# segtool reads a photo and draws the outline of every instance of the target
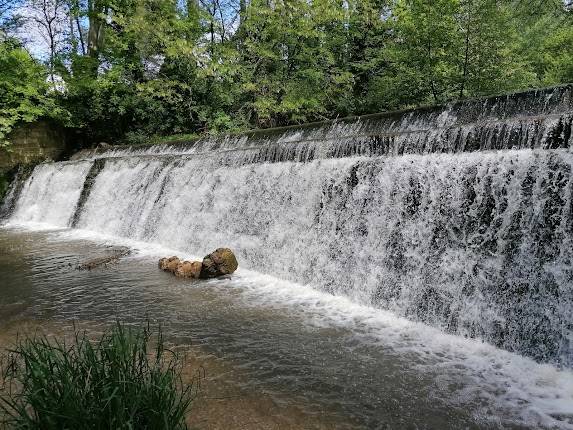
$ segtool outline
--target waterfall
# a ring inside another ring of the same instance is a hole
[[[0,201],[0,221],[1,221],[9,217],[12,212],[20,194],[23,186],[28,176],[31,172],[30,169],[24,168],[19,168],[14,177],[4,197],[3,201]]]
[[[540,361],[573,367],[573,161],[571,127],[573,120],[573,88],[559,87],[438,107],[224,138],[210,138],[190,143],[106,151],[75,162],[40,164],[26,182],[9,221],[16,223],[41,222],[60,227],[74,227],[163,245],[199,255],[222,245],[234,248],[243,267],[297,282],[438,327],[447,332],[477,338]]]
[[[73,216],[88,171],[93,163],[88,161],[68,164],[62,163],[42,164],[36,167],[24,184],[17,201],[11,218],[20,222],[35,223],[43,223],[51,225],[64,227],[68,226]]]

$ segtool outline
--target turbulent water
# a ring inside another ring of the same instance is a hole
[[[309,127],[223,139],[209,139],[188,144],[104,152],[71,162],[39,165],[16,194],[10,223],[43,223],[60,227],[72,227],[161,245],[199,255],[224,244],[236,250],[241,266],[302,284],[440,328],[451,333],[483,339],[493,345],[559,366],[573,367],[573,161],[571,127],[573,120],[573,92],[571,86],[461,103],[443,107],[315,125]]]

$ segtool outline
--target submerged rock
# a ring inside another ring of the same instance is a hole
[[[186,278],[199,278],[201,271],[202,267],[202,263],[197,261],[192,262],[188,261],[182,261],[178,266],[175,272],[174,272],[176,276]]]
[[[237,260],[233,252],[228,248],[219,248],[203,259],[200,278],[204,279],[213,278],[234,273],[238,266]]]

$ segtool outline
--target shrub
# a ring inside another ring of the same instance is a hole
[[[127,328],[118,323],[97,341],[89,340],[85,333],[76,332],[71,344],[39,336],[20,340],[10,354],[3,368],[4,388],[0,396],[0,417],[8,428],[57,430],[72,429],[186,429],[185,416],[192,400],[192,385],[184,386],[182,382],[180,360],[175,353],[165,348],[161,328],[157,330],[156,343],[148,324],[144,329]]]

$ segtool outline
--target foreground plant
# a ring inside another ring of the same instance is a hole
[[[89,340],[85,333],[76,331],[73,342],[51,340],[43,336],[20,340],[10,354],[3,368],[4,387],[0,394],[0,422],[8,428],[28,429],[186,429],[185,416],[192,400],[192,385],[184,386],[182,382],[180,361],[175,353],[165,348],[161,328],[155,337],[148,326],[142,329],[128,328],[118,323],[97,341]]]

